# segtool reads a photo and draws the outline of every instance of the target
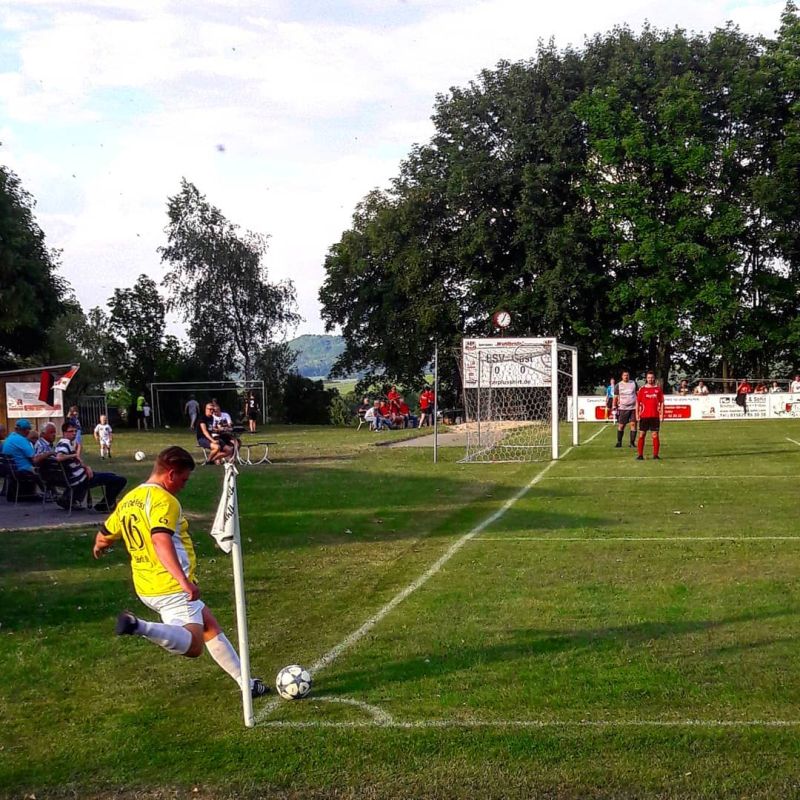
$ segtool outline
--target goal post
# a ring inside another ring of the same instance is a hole
[[[462,428],[466,435],[466,453],[463,462],[523,462],[559,458],[570,444],[577,445],[579,432],[577,421],[578,375],[577,349],[560,343],[553,337],[540,338],[464,339],[458,357],[462,386],[464,410]]]

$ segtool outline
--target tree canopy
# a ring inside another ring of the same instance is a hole
[[[295,290],[292,281],[269,283],[263,260],[267,250],[267,236],[242,230],[226,218],[219,209],[209,203],[194,185],[183,179],[179,193],[168,200],[167,245],[159,250],[163,262],[170,267],[163,282],[169,292],[168,307],[181,313],[188,326],[188,335],[197,355],[207,366],[210,375],[238,372],[247,380],[252,379],[259,355],[271,345],[277,333],[298,322]]]
[[[707,34],[620,27],[588,40],[580,51],[541,44],[533,60],[486,69],[473,83],[436,98],[433,138],[412,150],[388,190],[370,192],[356,208],[351,228],[329,250],[320,298],[328,331],[340,325],[347,347],[337,363],[338,372],[383,367],[387,378],[407,382],[420,376],[430,361],[434,343],[457,345],[464,335],[491,336],[491,314],[502,307],[513,313],[513,335],[553,335],[581,350],[583,384],[590,385],[622,366],[637,372],[651,366],[665,380],[673,369],[706,374],[767,374],[800,358],[798,311],[800,134],[800,24],[795,6],[789,3],[775,39],[748,36],[730,25]]]
[[[34,201],[23,188],[19,179],[12,171],[0,165],[0,285],[2,289],[2,313],[0,317],[0,366],[17,365],[26,357],[46,348],[49,332],[57,321],[67,310],[62,303],[67,293],[67,284],[57,273],[57,255],[46,246],[45,237],[33,214]]]

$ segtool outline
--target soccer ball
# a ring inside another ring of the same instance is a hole
[[[146,458],[146,454],[143,451],[139,450],[134,453],[134,457],[136,461],[142,461]]]
[[[278,672],[276,679],[276,686],[278,694],[284,699],[291,700],[301,699],[305,697],[310,693],[312,684],[312,678],[309,672],[300,665],[295,664],[285,667]]]

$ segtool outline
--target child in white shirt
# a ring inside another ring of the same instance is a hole
[[[111,459],[111,447],[113,435],[111,426],[108,424],[106,415],[101,415],[99,423],[94,430],[94,437],[100,445],[100,456],[103,460],[107,454],[110,461]]]

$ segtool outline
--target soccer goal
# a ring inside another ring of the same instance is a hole
[[[187,401],[193,396],[202,404],[216,396],[224,410],[229,412],[236,422],[243,414],[244,401],[247,394],[252,391],[258,401],[263,423],[266,424],[268,417],[267,401],[264,380],[235,380],[216,381],[155,382],[151,384],[151,403],[153,410],[153,426],[157,428],[180,423],[184,418],[184,408]]]
[[[554,338],[498,338],[494,339],[463,339],[459,361],[463,392],[464,417],[460,427],[466,435],[466,454],[462,462],[525,462],[559,458],[569,445],[578,445],[577,401],[578,397],[577,348],[558,343]]]

